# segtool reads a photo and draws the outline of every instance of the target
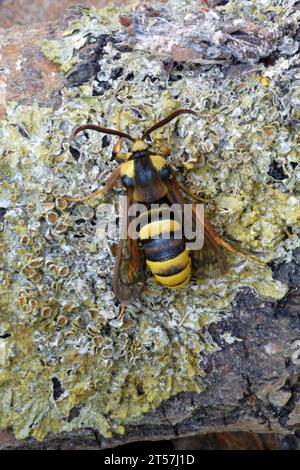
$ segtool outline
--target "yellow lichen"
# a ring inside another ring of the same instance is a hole
[[[109,195],[101,201],[95,199],[82,204],[66,203],[65,195],[86,194],[100,185],[116,165],[111,156],[115,139],[109,137],[104,146],[102,137],[91,132],[88,140],[83,134],[73,144],[78,154],[76,160],[70,151],[67,140],[76,126],[89,122],[115,127],[120,123],[122,130],[137,136],[157,120],[181,106],[188,106],[200,113],[198,118],[187,116],[153,133],[153,145],[157,152],[163,146],[171,148],[169,160],[177,171],[178,178],[194,193],[203,193],[216,204],[207,209],[207,214],[224,238],[265,262],[290,260],[293,249],[300,245],[295,231],[299,227],[300,209],[295,163],[299,144],[295,129],[289,125],[277,99],[280,87],[276,80],[276,65],[269,67],[268,83],[258,81],[256,73],[227,81],[218,67],[203,69],[192,66],[181,73],[181,80],[168,81],[159,58],[135,50],[118,54],[114,41],[108,39],[106,53],[99,57],[101,74],[95,78],[96,93],[91,83],[62,90],[62,104],[56,109],[10,103],[0,128],[1,150],[0,164],[1,180],[0,208],[5,208],[4,229],[0,234],[3,255],[0,290],[1,333],[10,335],[0,341],[0,427],[12,426],[18,439],[33,436],[41,441],[49,432],[61,432],[83,427],[98,429],[103,436],[111,437],[113,432],[124,434],[126,424],[137,422],[141,414],[156,409],[163,401],[183,391],[201,392],[203,372],[201,365],[202,354],[214,352],[216,347],[209,335],[208,326],[226,316],[236,292],[243,287],[250,287],[263,298],[276,301],[285,295],[288,287],[272,279],[271,268],[258,266],[233,255],[228,256],[232,269],[224,278],[195,280],[181,291],[168,291],[149,278],[146,291],[127,308],[122,326],[116,320],[119,310],[112,291],[113,260],[111,247],[117,242],[117,235],[112,233],[103,239],[101,233],[110,216],[103,213],[103,202],[117,203],[117,195]],[[66,71],[79,59],[76,52],[90,37],[96,41],[100,34],[112,35],[119,31],[119,14],[125,10],[109,8],[105,10],[84,9],[81,18],[71,25],[62,39],[43,43],[42,51]],[[278,180],[269,174],[273,162],[284,169],[286,179]],[[278,78],[292,94],[294,85],[285,68]],[[231,1],[224,7],[225,14],[230,14],[248,3]],[[114,80],[109,77],[117,62],[124,75]],[[259,5],[255,5],[253,14],[262,15]],[[19,131],[20,125],[27,131],[28,139]],[[72,415],[73,407],[78,407],[78,414]],[[101,90],[101,81],[106,83],[106,89]]]

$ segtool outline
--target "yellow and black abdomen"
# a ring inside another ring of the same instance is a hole
[[[191,257],[185,246],[181,222],[172,217],[168,206],[163,209],[151,208],[151,204],[164,201],[168,192],[166,181],[170,178],[171,173],[166,161],[162,156],[153,154],[148,150],[143,148],[146,143],[137,141],[134,150],[128,159],[121,167],[121,175],[124,186],[133,188],[133,201],[143,203],[149,208],[138,217],[139,235],[144,251],[146,262],[157,281],[170,288],[182,288],[189,282],[191,275]]]
[[[189,282],[191,275],[191,262],[190,253],[186,250],[185,243],[182,233],[181,225],[178,221],[167,218],[151,221],[151,208],[147,214],[150,222],[144,224],[140,230],[139,237],[143,246],[146,262],[157,281],[162,284],[170,288],[179,288],[183,287]]]

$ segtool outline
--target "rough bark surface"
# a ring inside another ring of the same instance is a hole
[[[300,249],[297,249],[292,262],[282,264],[274,270],[274,278],[286,283],[290,288],[285,298],[277,302],[262,301],[249,289],[243,289],[234,300],[233,316],[208,328],[212,338],[220,347],[220,351],[207,356],[204,368],[207,375],[204,379],[207,388],[202,394],[182,393],[167,401],[154,412],[143,417],[137,425],[127,427],[124,437],[116,436],[106,440],[90,428],[59,435],[49,435],[43,443],[30,439],[17,441],[10,430],[0,430],[0,449],[22,448],[31,449],[104,449],[131,442],[147,440],[176,439],[180,437],[217,432],[240,431],[260,433],[293,434],[300,426],[300,324],[299,320],[300,304],[299,288],[300,274]],[[55,38],[74,14],[72,13],[60,21],[29,28],[17,27],[0,34],[2,66],[6,72],[1,79],[5,86],[0,89],[0,111],[4,114],[6,101],[17,98],[29,103],[33,97],[44,104],[48,102],[54,106],[64,79],[57,67],[45,59],[36,44],[42,38]],[[241,340],[230,345],[225,342],[221,335],[228,330]],[[28,67],[19,71],[17,65],[18,60],[27,58]]]
[[[260,433],[293,434],[300,426],[299,346],[297,342],[292,362],[286,357],[287,346],[295,343],[299,338],[299,306],[300,250],[296,250],[294,262],[282,265],[275,273],[276,278],[289,283],[290,292],[282,301],[275,303],[262,302],[246,289],[238,295],[235,301],[235,312],[232,318],[213,327],[210,331],[217,342],[221,341],[220,334],[229,327],[244,341],[224,348],[220,351],[208,357],[206,365],[206,389],[201,395],[185,393],[179,395],[163,404],[155,413],[146,415],[140,424],[128,428],[125,436],[106,440],[90,429],[86,429],[61,435],[49,435],[42,444],[33,439],[17,441],[10,430],[0,431],[0,448],[52,449],[102,449],[137,441],[171,439],[202,433],[241,431]]]
[[[47,0],[35,0],[29,3],[27,0],[19,0],[12,2],[9,0],[2,0],[0,3],[0,15],[1,19],[0,26],[2,28],[9,28],[16,25],[21,25],[30,24],[43,21],[54,21],[65,13],[68,7],[71,7],[77,3],[72,0],[57,0],[53,1]],[[108,4],[107,0],[84,0],[79,3],[84,6],[91,6],[102,7]]]

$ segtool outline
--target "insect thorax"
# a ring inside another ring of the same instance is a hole
[[[140,185],[138,186],[158,185],[160,180],[168,179],[170,175],[170,170],[164,157],[158,155],[152,154],[150,150],[146,149],[133,152],[127,161],[121,164],[121,176],[123,185],[127,187]]]

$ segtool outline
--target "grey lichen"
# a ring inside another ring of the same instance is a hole
[[[85,204],[69,204],[63,196],[67,194],[85,194],[98,187],[117,164],[110,159],[115,139],[92,134],[78,136],[70,150],[68,138],[74,127],[89,122],[121,128],[135,135],[181,105],[198,111],[199,118],[186,117],[153,133],[155,148],[170,144],[172,151],[170,160],[192,192],[201,193],[216,202],[216,208],[208,214],[224,238],[229,239],[243,250],[254,253],[264,262],[290,260],[293,249],[300,245],[297,234],[300,216],[299,193],[299,144],[296,124],[299,120],[299,59],[296,55],[281,59],[261,71],[234,77],[228,75],[228,66],[180,66],[169,75],[158,56],[128,47],[127,36],[118,23],[121,10],[111,8],[103,10],[83,10],[80,20],[74,22],[61,40],[43,42],[42,49],[46,55],[60,64],[63,71],[68,71],[81,60],[75,51],[87,42],[102,43],[95,67],[96,74],[85,84],[63,88],[61,106],[55,110],[36,105],[26,106],[11,102],[0,128],[1,148],[0,170],[1,174],[0,214],[3,227],[1,234],[0,367],[0,427],[12,426],[18,439],[31,435],[40,440],[50,431],[59,432],[89,426],[109,438],[113,432],[124,433],[126,424],[137,421],[142,414],[157,408],[161,402],[183,391],[201,392],[203,372],[201,366],[203,352],[213,352],[217,347],[212,341],[207,327],[230,313],[230,304],[236,292],[243,286],[251,286],[262,298],[278,300],[285,295],[288,287],[272,279],[271,268],[264,268],[230,255],[231,271],[224,278],[195,280],[182,291],[168,291],[149,278],[146,291],[128,307],[122,324],[116,320],[119,309],[112,291],[113,258],[110,247],[117,241],[115,234],[103,240],[102,229],[109,216],[102,211],[102,201],[92,200]],[[249,12],[248,1],[232,2],[218,9],[225,17],[234,13],[257,18],[257,10]],[[168,1],[169,10],[191,12],[197,3]],[[275,9],[278,21],[292,2],[282,1],[280,10]],[[256,3],[256,8],[266,16],[258,21],[268,22],[268,10]],[[117,195],[109,195],[104,202],[117,203]],[[238,341],[230,332],[226,332],[227,342]]]

